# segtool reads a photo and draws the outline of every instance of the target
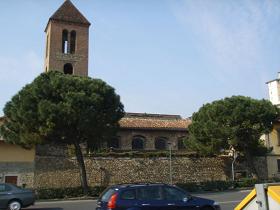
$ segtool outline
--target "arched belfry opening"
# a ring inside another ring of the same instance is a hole
[[[68,52],[68,31],[64,29],[62,33],[62,53],[67,54]]]
[[[70,36],[70,53],[73,54],[75,53],[76,49],[76,31],[71,31]]]
[[[71,74],[72,76],[73,72],[73,67],[71,63],[68,63],[64,65],[64,74]]]

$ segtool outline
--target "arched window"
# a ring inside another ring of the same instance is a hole
[[[186,138],[185,136],[178,138],[178,150],[182,150],[186,149],[186,147],[184,143],[184,142]]]
[[[67,54],[68,52],[68,31],[67,30],[63,30],[62,35],[62,53]]]
[[[76,47],[76,31],[71,31],[70,36],[70,53],[73,54],[75,53]]]
[[[120,143],[120,138],[118,137],[114,137],[112,138],[107,142],[107,146],[108,148],[119,149],[120,145],[119,141]]]
[[[155,140],[155,149],[160,150],[166,150],[167,146],[167,138],[161,137],[157,137]]]
[[[144,149],[145,137],[141,136],[134,136],[132,140],[132,150],[142,150]]]
[[[64,65],[64,74],[73,74],[73,68],[72,64],[68,63]]]

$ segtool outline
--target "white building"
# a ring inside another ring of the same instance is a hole
[[[280,106],[280,72],[278,72],[278,78],[267,82],[266,84],[268,84],[269,92],[269,99],[272,103],[273,104],[279,106]]]

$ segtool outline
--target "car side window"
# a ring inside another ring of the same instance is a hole
[[[4,184],[0,184],[0,192],[4,192],[5,190],[5,185]]]
[[[157,186],[153,186],[149,187],[142,187],[138,189],[138,193],[137,196],[139,200],[162,200],[161,189],[161,187]]]
[[[11,189],[8,185],[4,184],[0,184],[0,192],[6,192],[11,190]]]
[[[124,193],[123,191],[121,195],[121,199],[126,200],[132,200],[136,199],[136,190],[134,189],[130,189],[132,190],[125,190]]]
[[[188,196],[183,192],[180,190],[173,187],[165,187],[163,188],[164,198],[167,200],[180,201],[184,201],[182,200]]]

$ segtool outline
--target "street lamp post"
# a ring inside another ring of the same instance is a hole
[[[171,185],[173,183],[172,176],[172,143],[169,142],[168,144],[169,146],[169,169],[170,183]]]
[[[232,169],[232,181],[235,181],[235,174],[234,165],[238,156],[237,152],[236,151],[232,146],[230,149],[231,155],[233,158],[232,163],[232,167],[231,165]]]

